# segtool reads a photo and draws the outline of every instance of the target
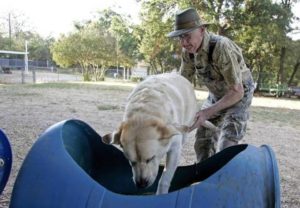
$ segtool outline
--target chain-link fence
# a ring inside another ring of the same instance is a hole
[[[16,69],[10,70],[10,73],[4,73],[3,69],[2,72],[0,69],[0,84],[6,84],[25,83],[36,83],[57,82],[64,82],[77,81],[81,81],[82,79],[82,75],[72,70],[61,70],[56,68],[55,70],[47,69],[48,70],[43,69],[35,68],[33,69],[29,69],[29,73],[25,73],[24,70],[18,70]]]

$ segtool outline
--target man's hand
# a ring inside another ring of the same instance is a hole
[[[214,124],[209,121],[205,119],[206,120],[201,120],[205,117],[204,114],[205,116],[205,111],[199,111],[196,115],[195,120],[192,126],[190,127],[189,128],[189,132],[193,131],[195,128],[199,128],[201,126],[205,127],[214,131],[219,131],[219,128],[214,125]]]
[[[190,132],[197,128],[199,128],[201,126],[205,126],[205,122],[208,118],[206,114],[205,115],[205,111],[201,110],[202,111],[197,112],[194,119],[194,124],[193,122],[192,126],[189,127],[189,130]]]

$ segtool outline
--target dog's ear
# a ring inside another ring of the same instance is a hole
[[[102,142],[106,144],[112,144],[113,138],[112,137],[112,133],[111,133],[104,135],[102,138]]]
[[[120,137],[122,133],[123,125],[124,124],[121,124],[118,131],[115,131],[112,133],[107,134],[102,137],[102,141],[106,144],[120,144]]]

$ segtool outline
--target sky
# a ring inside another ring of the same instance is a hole
[[[294,40],[300,40],[300,22],[299,20],[297,24],[293,24],[293,27],[297,27],[298,28],[297,33],[293,34],[289,34],[290,37]],[[297,0],[297,3],[295,5],[292,9],[293,13],[299,18],[300,18],[300,0]]]
[[[133,22],[137,23],[138,21],[139,6],[136,0],[0,0],[0,18],[6,18],[9,12],[24,16],[27,22],[30,23],[30,27],[44,37],[52,36],[53,37],[58,37],[60,33],[67,33],[73,30],[73,25],[74,21],[81,21],[91,19],[95,16],[96,12],[104,9],[110,7],[120,14],[129,14],[132,16]]]
[[[134,23],[138,23],[138,15],[140,8],[136,0],[0,0],[0,18],[7,18],[9,11],[18,14],[23,15],[28,23],[30,23],[30,28],[34,30],[44,37],[52,36],[56,38],[62,33],[67,33],[73,30],[74,21],[81,21],[91,19],[95,16],[96,12],[106,8],[111,7],[117,12],[121,14],[130,14]],[[293,12],[300,18],[300,0],[296,0],[299,2],[293,8]],[[297,34],[293,34],[293,39],[300,39],[300,34],[299,30]],[[300,29],[300,23],[296,26]]]

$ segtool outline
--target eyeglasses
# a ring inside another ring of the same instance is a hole
[[[178,36],[178,40],[180,41],[184,41],[184,39],[187,43],[188,42],[190,41],[192,36],[192,32],[188,32],[190,33],[186,33],[182,35]]]

